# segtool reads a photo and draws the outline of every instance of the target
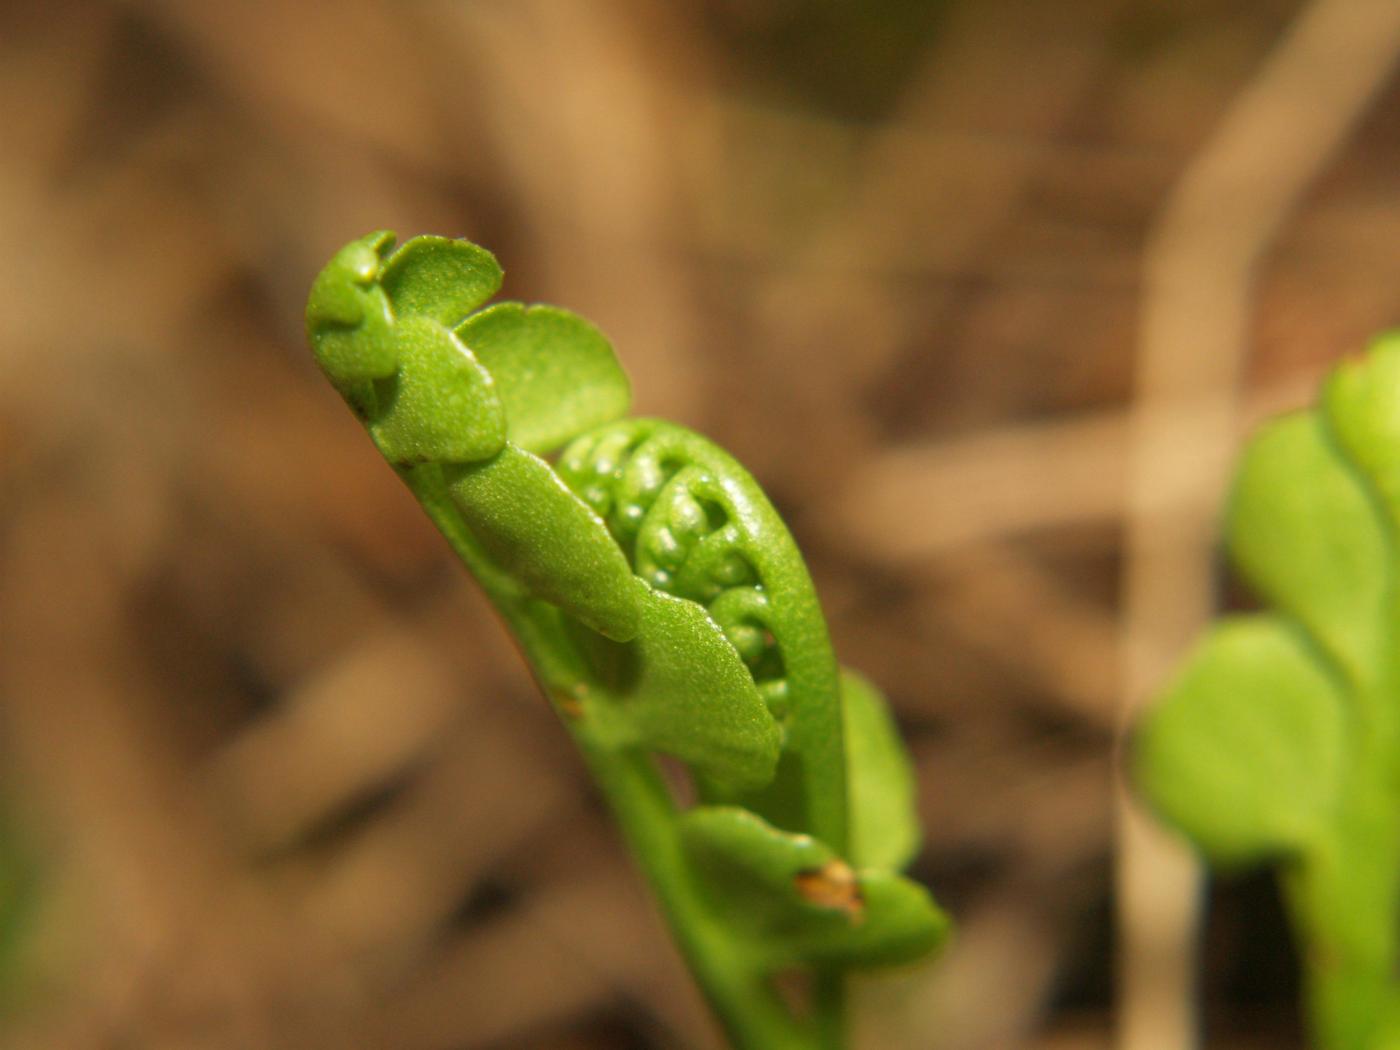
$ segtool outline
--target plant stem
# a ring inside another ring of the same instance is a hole
[[[1400,906],[1400,819],[1391,806],[1392,796],[1376,783],[1350,793],[1339,805],[1338,822],[1329,841],[1310,855],[1307,862],[1284,874],[1284,886],[1306,956],[1304,961],[1310,1017],[1317,1045],[1325,1050],[1383,1050],[1397,1045],[1400,1000],[1395,983],[1400,947],[1397,943]]]
[[[827,1043],[813,1025],[801,1025],[786,1009],[766,981],[752,954],[715,921],[682,851],[675,808],[666,787],[644,754],[596,751],[576,732],[594,777],[607,799],[625,839],[657,896],[677,943],[707,1001],[714,1010],[736,1050],[839,1050],[840,1043]]]

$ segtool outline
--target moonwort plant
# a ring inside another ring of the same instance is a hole
[[[1275,862],[1303,961],[1311,1027],[1316,1045],[1325,1050],[1395,1050],[1400,1044],[1400,628],[1396,546],[1400,520],[1400,332],[1376,339],[1365,355],[1339,366],[1324,384],[1317,407],[1269,422],[1247,444],[1227,507],[1226,536],[1233,563],[1269,609],[1224,618],[1205,635],[1140,731],[1135,756],[1138,782],[1156,808],[1219,866]]]
[[[601,332],[561,308],[506,302],[480,309],[499,288],[503,273],[491,253],[467,241],[418,236],[395,250],[393,234],[379,231],[346,245],[315,280],[307,308],[307,333],[319,365],[496,607],[581,753],[658,899],[684,957],[734,1045],[743,1050],[834,1050],[844,1045],[843,984],[847,970],[913,961],[944,941],[949,924],[922,887],[898,874],[919,846],[911,770],[883,698],[867,680],[838,668],[810,577],[787,529],[753,478],[729,455],[695,432],[659,419],[626,419],[631,387]],[[670,756],[690,772],[697,803],[679,803],[657,767],[657,754]]]

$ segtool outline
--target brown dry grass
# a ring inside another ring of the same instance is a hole
[[[884,1048],[1106,1047],[1111,785],[1128,428],[1144,237],[1169,189],[1295,13],[1294,3],[993,0],[952,4],[885,108],[857,119],[772,89],[785,71],[751,55],[799,5],[558,0],[201,4],[60,0],[0,11],[0,226],[8,250],[0,328],[0,721],[6,789],[42,858],[45,893],[28,1007],[3,1038],[14,1048],[714,1047],[714,1037],[574,758],[488,611],[310,363],[298,317],[308,281],[332,249],[372,227],[471,235],[501,255],[511,297],[562,302],[603,326],[634,376],[640,411],[676,417],[721,439],[767,483],[809,555],[843,658],[887,687],[917,755],[929,845],[917,869],[958,912],[962,936],[942,965],[863,988],[865,1045]],[[1400,89],[1388,89],[1261,262],[1244,391],[1250,413],[1299,403],[1326,364],[1400,316],[1394,258]],[[1285,988],[1252,1013],[1226,986],[1247,951],[1220,934],[1205,969],[1218,1045],[1291,1045]]]

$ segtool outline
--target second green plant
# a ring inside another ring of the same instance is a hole
[[[1366,355],[1339,367],[1324,385],[1318,407],[1273,421],[1256,434],[1245,451],[1229,504],[1226,532],[1231,555],[1243,576],[1271,609],[1224,619],[1204,638],[1143,728],[1137,753],[1138,779],[1158,809],[1219,866],[1276,862],[1303,959],[1315,1043],[1325,1050],[1394,1050],[1400,1046],[1400,604],[1396,552],[1400,529],[1400,336],[1378,339]]]

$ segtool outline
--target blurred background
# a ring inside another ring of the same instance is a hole
[[[1180,862],[1114,830],[1116,738],[1218,596],[1213,520],[1232,442],[1260,414],[1302,404],[1326,367],[1399,318],[1400,84],[1388,77],[1398,40],[1393,0],[864,0],[248,0],[54,0],[0,6],[0,288],[0,1045],[10,1048],[710,1049],[719,1044],[575,756],[486,605],[310,360],[300,315],[311,277],[341,243],[376,228],[470,236],[499,255],[509,297],[567,304],[607,331],[635,382],[637,411],[682,420],[729,446],[765,484],[808,555],[840,654],[887,690],[916,755],[927,844],[915,870],[959,920],[959,938],[940,963],[861,986],[861,1047],[1090,1050],[1113,1042],[1116,965],[1157,942],[1167,1001],[1173,965],[1192,966],[1189,877],[1144,911],[1114,886]],[[1200,936],[1200,1002],[1207,1046],[1301,1047],[1292,956],[1270,877],[1249,874],[1214,884]]]

